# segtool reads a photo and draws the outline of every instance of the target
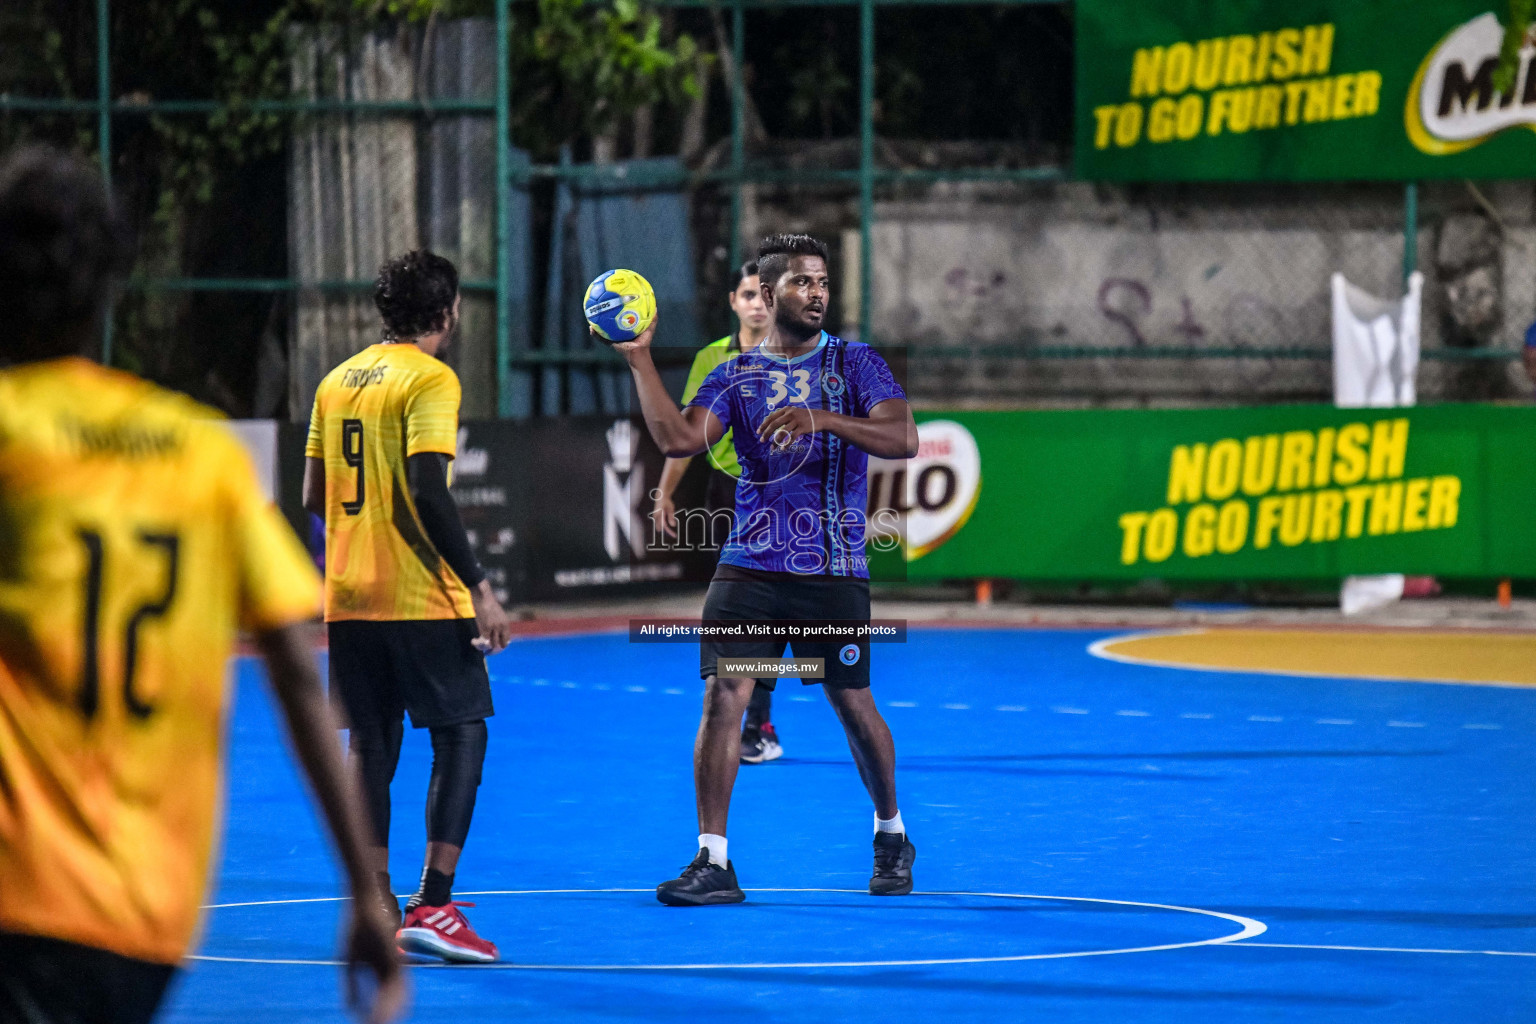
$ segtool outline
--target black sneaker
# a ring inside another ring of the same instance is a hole
[[[915,847],[907,838],[905,834],[877,832],[873,840],[874,858],[874,872],[869,885],[869,892],[873,895],[907,895],[913,890],[912,867],[915,860]]]
[[[783,755],[783,749],[779,742],[774,726],[770,723],[764,723],[759,727],[748,726],[742,730],[741,739],[740,761],[744,764],[758,764],[777,759]]]
[[[657,885],[657,898],[661,903],[672,906],[700,906],[739,903],[745,901],[745,895],[738,885],[733,866],[730,862],[723,868],[710,862],[707,849],[701,848],[693,861],[683,869],[680,877]]]

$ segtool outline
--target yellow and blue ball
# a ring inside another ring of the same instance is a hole
[[[605,272],[592,281],[585,294],[584,315],[588,323],[599,336],[610,343],[631,341],[645,331],[655,319],[656,305],[654,292],[648,281],[637,272],[626,269],[616,269]]]

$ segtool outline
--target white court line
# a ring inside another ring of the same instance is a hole
[[[1385,947],[1334,945],[1293,944],[1262,942],[1234,942],[1223,945],[1238,945],[1271,948],[1401,953],[1446,954],[1479,955],[1522,957],[1536,957],[1536,952],[1518,951]]]
[[[1225,920],[1242,926],[1240,931],[1216,938],[1138,947],[987,957],[934,958],[904,960],[752,963],[598,964],[529,964],[499,963],[476,965],[478,970],[596,971],[719,970],[764,969],[861,968],[908,966],[929,966],[1034,961],[1166,951],[1238,942],[1265,933],[1268,925],[1254,919],[1213,910],[1133,901],[1029,894],[950,891],[916,893],[915,895],[1058,901],[1132,907],[1194,914]],[[186,959],[206,962],[281,965],[341,966],[342,961],[323,959],[227,957],[198,954]],[[591,893],[652,893],[653,889],[610,888],[604,889],[507,890],[463,892],[462,896],[586,894]],[[240,907],[329,902],[342,902],[346,896],[287,900],[270,900],[210,905],[206,910]],[[764,888],[747,892],[800,893],[867,893],[864,889],[797,888]],[[416,967],[463,969],[465,965],[423,964]]]
[[[1210,669],[1206,667],[1159,662],[1133,657],[1121,656],[1098,649],[1099,645],[1137,638],[1197,634],[1206,630],[1192,629],[1129,634],[1102,639],[1089,646],[1089,653],[1105,659],[1130,664],[1215,671],[1250,671],[1233,669]],[[1355,719],[1324,718],[1315,720],[1315,725],[1350,726],[1358,724]],[[1461,728],[1476,731],[1500,731],[1504,726],[1493,723],[1466,723]],[[1392,720],[1385,724],[1393,728],[1425,728],[1427,723]],[[1113,713],[1122,717],[1153,717],[1151,712],[1124,708]],[[1281,723],[1285,720],[1282,716],[1249,715],[1246,719],[1251,722]],[[1050,710],[1056,713],[1083,715],[1091,714],[1088,709],[1054,706]],[[1179,715],[1182,720],[1210,720],[1217,716],[1209,713],[1186,712]],[[1000,712],[1024,712],[1030,709],[1023,705],[998,705],[993,710]],[[920,705],[914,701],[887,701],[887,707],[914,708]],[[1265,671],[1261,674],[1298,675],[1325,678],[1336,678],[1318,673],[1295,673]],[[943,708],[951,710],[969,710],[971,705],[959,703],[944,703]],[[562,689],[581,689],[580,684],[569,680],[558,683]],[[642,693],[649,692],[645,686],[632,685],[623,688],[629,692]],[[665,688],[661,692],[668,695],[686,695],[681,688]],[[525,681],[522,676],[508,676],[504,680],[517,685]],[[548,679],[533,679],[532,685],[546,687],[552,685]],[[788,699],[800,702],[812,702],[814,698],[796,695]],[[592,686],[594,690],[605,691],[612,689],[608,684],[599,683]],[[1389,680],[1384,677],[1349,677]],[[1504,685],[1500,684],[1465,684],[1470,685]]]

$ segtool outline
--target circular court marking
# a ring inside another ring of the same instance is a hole
[[[1089,654],[1108,660],[1158,667],[1334,678],[1526,687],[1536,686],[1536,635],[1515,633],[1361,629],[1329,630],[1221,628],[1141,632],[1107,637],[1088,645]]]
[[[1268,926],[1255,919],[1213,910],[1135,901],[1031,894],[945,891],[914,893],[920,896],[959,896],[996,899],[1053,901],[1128,907],[1191,914],[1224,920],[1239,925],[1241,930],[1214,938],[1146,946],[998,956],[856,961],[697,963],[619,964],[536,964],[498,963],[475,965],[477,969],[564,971],[629,971],[853,968],[924,966],[1000,963],[1156,952],[1235,943],[1263,934]],[[229,957],[198,954],[187,958],[194,961],[225,963],[340,966],[344,962],[332,959]],[[609,888],[595,889],[501,890],[458,893],[462,896],[498,896],[615,893],[653,893],[654,888]],[[346,897],[317,898],[237,902],[208,905],[205,910],[245,907],[342,902]],[[836,893],[865,894],[864,889],[803,888],[761,888],[747,892],[772,893]],[[421,964],[417,967],[461,967],[466,965]]]

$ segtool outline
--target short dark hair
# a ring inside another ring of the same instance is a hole
[[[733,294],[745,279],[752,276],[758,276],[759,272],[758,262],[752,260],[741,265],[733,272],[730,290]]]
[[[819,240],[807,234],[778,234],[766,237],[758,247],[757,262],[761,279],[767,284],[775,284],[787,270],[793,256],[818,256],[825,262],[829,262],[827,246]]]
[[[374,301],[384,323],[385,336],[392,340],[416,338],[442,330],[447,326],[459,287],[458,271],[451,261],[428,250],[412,250],[388,261],[380,267],[375,288]]]
[[[43,145],[18,150],[0,165],[0,358],[18,363],[84,353],[96,343],[114,278],[124,269],[128,253],[127,234],[112,205],[98,171],[85,160]]]

